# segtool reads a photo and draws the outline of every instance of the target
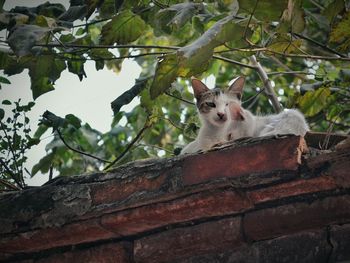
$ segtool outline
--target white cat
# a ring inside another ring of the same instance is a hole
[[[231,87],[231,94],[237,94],[236,100],[232,100],[230,106],[231,116],[240,115],[240,117],[233,118],[231,122],[231,126],[229,129],[229,139],[234,140],[243,137],[255,137],[272,135],[283,134],[291,134],[304,136],[309,129],[308,125],[302,113],[295,109],[287,109],[277,114],[273,114],[264,116],[255,116],[250,111],[246,110],[241,107],[241,99],[245,80],[243,77],[239,77],[240,81],[239,82],[235,81],[236,84]]]
[[[304,117],[299,111],[294,109],[284,111],[278,114],[263,116],[255,116],[250,111],[246,110],[241,107],[241,101],[242,93],[245,81],[244,77],[238,77],[226,91],[215,89],[211,90],[198,79],[192,79],[192,86],[197,103],[197,107],[201,123],[201,127],[196,139],[185,147],[180,154],[189,153],[193,153],[201,150],[205,151],[217,144],[245,137],[255,137],[282,134],[292,134],[304,136],[309,129]]]
[[[215,89],[211,90],[198,79],[191,79],[192,86],[196,100],[197,109],[199,114],[199,118],[201,122],[201,126],[196,139],[182,149],[181,154],[186,153],[193,153],[202,150],[208,150],[217,144],[222,143],[228,140],[228,131],[232,124],[232,120],[234,120],[235,116],[231,116],[230,104],[235,100],[238,102],[236,95],[230,94],[232,89],[233,93],[240,88],[235,86],[240,82],[240,78],[234,82],[227,91],[223,91],[220,89]]]

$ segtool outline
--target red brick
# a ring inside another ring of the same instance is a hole
[[[159,189],[164,182],[167,174],[164,174],[154,178],[148,178],[144,176],[140,176],[136,177],[131,180],[116,180],[108,181],[101,183],[91,185],[91,195],[94,205],[109,203],[124,200],[135,192],[148,191]]]
[[[330,176],[334,177],[336,182],[339,187],[344,188],[350,188],[350,174],[349,170],[350,166],[350,153],[349,156],[346,160],[340,161],[342,162],[338,161],[333,162],[328,172],[327,172]]]
[[[259,240],[271,238],[303,230],[320,227],[331,224],[346,222],[350,220],[350,195],[339,196],[329,197],[315,201],[311,203],[297,203],[270,208],[268,208],[248,213],[244,217],[243,224],[246,235],[249,239],[255,240]]]
[[[251,208],[252,206],[246,197],[233,191],[221,191],[201,193],[166,202],[158,203],[129,210],[117,213],[113,213],[102,217],[101,222],[104,227],[121,235],[131,235],[151,230],[160,227],[177,223],[198,219],[237,213]]]
[[[32,252],[51,248],[55,247],[64,246],[83,243],[92,241],[109,239],[116,236],[115,234],[102,228],[99,224],[98,220],[93,219],[93,220],[82,221],[77,223],[68,224],[61,227],[49,228],[21,233],[13,234],[10,236],[1,238],[0,243],[0,252],[5,252],[9,253],[16,252]]]
[[[229,218],[188,227],[172,229],[167,231],[152,235],[143,238],[135,241],[134,250],[134,258],[135,262],[167,262],[176,259],[186,258],[190,256],[200,255],[211,252],[220,252],[240,246],[242,244],[241,225],[241,220],[240,216],[235,218]]]
[[[93,263],[97,262],[102,263],[112,263],[116,262],[121,263],[132,263],[132,244],[128,242],[122,242],[120,243],[110,244],[106,244],[94,247],[90,247],[82,250],[75,250],[63,253],[51,255],[51,256],[41,259],[34,262],[43,263],[72,263],[70,262],[79,263]]]
[[[247,174],[256,173],[264,173],[279,170],[296,170],[301,162],[301,154],[305,143],[302,137],[296,136],[292,136],[273,140],[263,141],[258,145],[250,145],[227,149],[218,151],[214,151],[203,154],[189,156],[184,159],[183,174],[184,182],[186,185],[199,183],[214,179],[225,177],[235,177]]]
[[[347,225],[337,225],[331,226],[330,231],[330,240],[333,247],[333,249],[330,262],[349,262],[350,260],[350,224],[345,224]]]
[[[279,199],[287,197],[295,196],[312,193],[334,189],[337,187],[333,178],[328,176],[319,177],[305,180],[306,179],[302,179],[281,184],[276,185],[269,187],[253,191],[248,193],[248,197],[256,204],[257,203],[265,202]]]

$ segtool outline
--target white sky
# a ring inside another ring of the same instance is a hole
[[[32,122],[31,127],[35,131],[40,116],[47,110],[48,110],[59,116],[63,117],[67,114],[71,113],[88,123],[94,128],[100,131],[105,132],[109,130],[113,115],[110,104],[114,99],[134,85],[135,79],[139,76],[141,69],[136,62],[129,60],[125,60],[122,66],[122,71],[118,74],[106,69],[98,71],[96,71],[94,61],[89,61],[85,63],[85,71],[87,76],[81,83],[77,76],[71,73],[67,70],[63,71],[60,78],[56,81],[55,90],[40,96],[35,102],[36,104],[28,115]],[[28,75],[28,69],[20,74],[8,77],[11,83],[10,85],[3,84],[0,93],[0,101],[7,99],[13,101],[22,98],[22,103],[26,103],[33,100],[30,88],[30,79]],[[45,154],[45,145],[53,139],[50,137],[40,143],[39,146],[34,146],[28,153],[28,160],[26,167],[30,171],[33,165],[37,163]],[[36,6],[47,1],[22,1],[12,0],[5,2],[4,9],[8,10],[15,6],[21,5],[26,6]],[[29,178],[25,181],[30,185],[40,185],[44,183],[48,180],[48,175],[37,174],[33,178]],[[122,110],[129,111],[139,102],[135,98],[134,101],[128,105],[123,107]],[[68,6],[68,1],[49,1],[52,2],[62,3]],[[46,137],[51,133],[47,133],[42,137]],[[0,74],[4,76],[1,70]]]

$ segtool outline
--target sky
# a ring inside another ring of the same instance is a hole
[[[41,115],[48,110],[59,116],[63,117],[67,114],[71,113],[75,115],[85,122],[89,123],[92,127],[102,132],[108,132],[113,116],[113,114],[110,103],[121,94],[133,86],[141,71],[137,63],[131,60],[125,60],[122,66],[122,71],[118,74],[106,69],[98,71],[96,71],[94,61],[89,61],[85,63],[85,70],[87,77],[80,81],[77,76],[71,73],[66,70],[62,72],[61,76],[56,82],[54,86],[55,90],[40,96],[35,102],[33,109],[28,115],[31,121],[31,127],[35,130]],[[7,99],[11,101],[16,101],[20,97],[23,104],[33,100],[30,88],[30,80],[27,69],[20,74],[12,76],[5,76],[12,83],[9,85],[3,84],[0,93],[0,101]],[[37,146],[35,146],[27,153],[28,161],[25,166],[29,171],[45,154],[45,145],[53,139],[48,131],[42,138],[48,137]],[[12,0],[5,2],[4,9],[8,10],[15,6],[21,5],[26,6],[36,6],[47,1],[22,1]],[[29,185],[41,185],[48,180],[48,174],[38,174],[31,178],[27,178],[26,183]],[[130,104],[123,107],[122,111],[130,111],[139,102],[136,97]],[[49,1],[52,3],[56,2],[63,3],[68,7],[68,1]],[[4,76],[1,70],[0,75]]]

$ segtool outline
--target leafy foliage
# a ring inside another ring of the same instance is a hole
[[[177,149],[195,137],[199,125],[188,79],[193,75],[200,78],[215,76],[216,86],[225,87],[231,79],[239,75],[246,75],[246,86],[243,99],[244,106],[256,113],[265,114],[274,111],[268,98],[259,92],[264,86],[255,67],[249,63],[249,57],[255,55],[271,80],[278,100],[284,107],[301,109],[307,117],[312,130],[318,131],[349,132],[350,124],[350,79],[349,4],[343,0],[323,0],[311,1],[289,0],[226,0],[214,1],[148,0],[126,1],[105,0],[71,1],[67,11],[61,4],[46,3],[35,8],[19,7],[0,13],[0,29],[8,31],[6,43],[10,50],[0,49],[0,69],[8,76],[20,73],[25,69],[29,69],[33,100],[54,89],[55,82],[66,69],[81,80],[86,76],[84,65],[87,60],[95,60],[97,70],[107,68],[118,73],[125,58],[134,58],[143,70],[135,85],[111,103],[115,118],[108,133],[101,133],[71,114],[61,117],[49,112],[44,112],[42,121],[33,137],[28,133],[17,133],[15,143],[20,141],[25,149],[32,146],[29,142],[33,138],[39,138],[47,129],[52,128],[53,139],[46,147],[47,154],[33,167],[32,174],[49,172],[51,167],[59,171],[60,175],[69,175],[100,170],[118,163],[155,156],[172,156]],[[12,173],[2,170],[3,179],[15,184],[12,174],[20,174],[12,164],[16,158],[12,158],[9,147],[9,137],[2,135],[2,152]],[[127,104],[136,96],[140,96],[140,104],[128,113],[121,111],[123,105]],[[8,133],[18,128],[10,127],[10,123],[20,123],[12,117],[9,122],[1,121]],[[0,77],[0,84],[9,84],[5,77]],[[25,161],[23,153],[17,161],[22,165]],[[1,108],[0,116],[3,120],[7,113]],[[85,19],[84,23],[78,25],[77,19]]]
[[[25,169],[24,165],[27,159],[26,153],[32,146],[37,145],[40,141],[40,137],[32,136],[30,135],[31,131],[29,124],[30,121],[26,114],[33,107],[35,103],[31,102],[26,105],[21,105],[19,100],[13,103],[8,100],[3,100],[0,110],[0,155],[0,164],[1,162],[0,171],[0,190],[8,190],[21,189],[25,187],[24,176]],[[9,116],[6,116],[4,108],[12,107],[13,107]]]

